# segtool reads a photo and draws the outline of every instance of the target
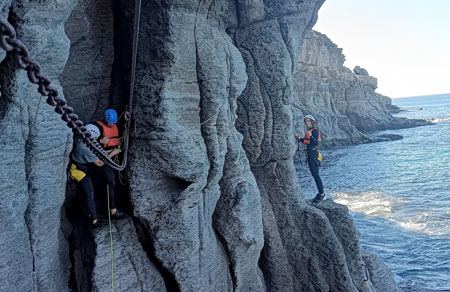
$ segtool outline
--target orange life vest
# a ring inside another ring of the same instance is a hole
[[[114,123],[112,127],[109,127],[101,121],[97,121],[97,125],[98,124],[102,127],[103,133],[103,137],[106,138],[110,138],[107,144],[102,144],[104,148],[117,146],[120,145],[120,140],[118,139],[119,135],[119,133],[117,125],[115,124]]]
[[[311,129],[306,131],[304,137],[303,143],[306,144],[310,144],[310,137],[311,137],[308,133],[310,130],[311,132],[312,134],[312,131],[317,129],[319,131],[318,140],[319,142],[321,138],[321,133],[319,129],[315,128],[313,128]]]

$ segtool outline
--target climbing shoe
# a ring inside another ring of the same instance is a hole
[[[122,219],[123,218],[127,216],[126,213],[120,210],[118,210],[113,214],[111,215],[111,219],[114,220]]]
[[[325,195],[326,194],[320,194],[318,193],[314,198],[312,201],[312,203],[318,203],[322,201],[324,199]]]

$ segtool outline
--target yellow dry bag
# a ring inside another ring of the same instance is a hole
[[[323,161],[323,157],[319,150],[317,150],[318,154],[318,157],[317,158],[319,162],[322,162]]]

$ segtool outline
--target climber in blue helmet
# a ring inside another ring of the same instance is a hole
[[[80,137],[75,137],[73,149],[70,157],[69,176],[76,184],[80,189],[83,196],[83,201],[86,205],[92,225],[97,227],[97,217],[95,201],[94,186],[96,179],[91,174],[91,168],[89,165],[93,164],[100,168],[105,164],[85,145]],[[100,130],[96,125],[88,124],[85,127],[91,138],[97,139],[100,135]],[[116,150],[113,150],[108,153],[109,157],[111,158],[120,153],[120,149]]]
[[[99,126],[101,133],[99,141],[107,151],[108,150],[113,149],[120,145],[119,132],[117,125],[118,120],[118,116],[117,112],[113,109],[107,109],[104,114],[104,121],[96,121],[96,124]]]
[[[103,120],[96,121],[95,124],[99,127],[100,131],[99,141],[100,143],[108,154],[113,153],[116,155],[121,153],[120,144],[121,146],[121,139],[119,133],[119,128],[117,124],[119,120],[116,110],[110,108],[105,111]],[[117,219],[126,216],[123,212],[117,209],[116,205],[117,195],[116,189],[117,183],[116,184],[117,178],[116,171],[111,167],[106,164],[104,165],[96,165],[100,167],[93,171],[99,171],[106,181],[109,189],[110,205],[110,211],[112,216]],[[128,110],[124,114],[124,119],[128,121]]]
[[[118,116],[116,111],[113,109],[107,109],[105,112],[104,117],[105,115],[105,121],[108,123],[112,124],[116,124],[118,120]]]

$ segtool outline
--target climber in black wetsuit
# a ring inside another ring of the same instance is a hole
[[[71,156],[71,159],[69,175],[72,180],[74,180],[82,192],[83,197],[83,201],[87,208],[89,213],[89,216],[93,225],[97,224],[97,219],[96,208],[94,198],[94,189],[90,175],[88,173],[88,167],[89,163],[93,163],[98,160],[98,157],[83,143],[81,138],[77,137],[74,137],[74,144]],[[89,124],[85,126],[87,131],[92,135],[90,136],[97,139],[100,134],[99,129],[95,125]]]
[[[318,191],[318,193],[312,201],[314,203],[318,203],[322,201],[325,195],[324,193],[322,180],[319,175],[319,167],[320,163],[318,159],[318,152],[317,148],[319,143],[320,137],[320,130],[315,127],[316,119],[311,115],[306,115],[304,120],[307,130],[303,138],[301,138],[299,134],[296,135],[297,139],[302,143],[307,145],[307,160],[310,171],[315,181]]]
[[[71,161],[69,173],[70,178],[75,181],[78,186],[82,190],[83,200],[87,207],[92,225],[96,225],[97,221],[97,217],[94,196],[94,189],[92,180],[88,170],[88,165],[92,163],[99,167],[103,166],[104,162],[102,161],[85,145],[80,137],[74,137],[74,145],[71,156]],[[92,124],[86,124],[86,129],[91,135],[91,137],[97,139],[100,135],[100,131],[98,127]],[[121,152],[117,148],[107,152],[109,157],[113,157]]]

